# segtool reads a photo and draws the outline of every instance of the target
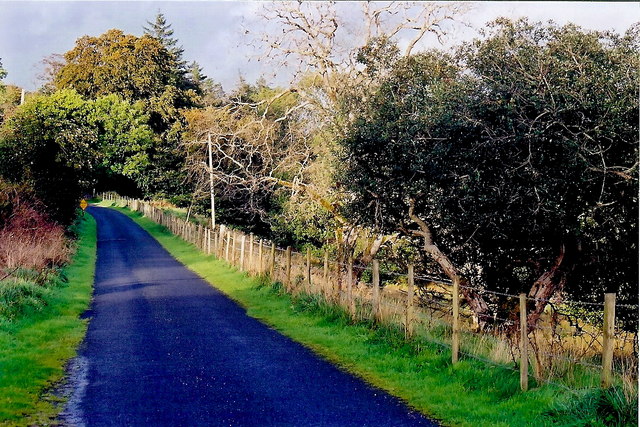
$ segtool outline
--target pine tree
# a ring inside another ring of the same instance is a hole
[[[192,87],[186,77],[187,71],[187,64],[183,57],[184,50],[182,46],[178,45],[178,40],[173,37],[174,32],[170,25],[167,21],[163,13],[158,12],[155,19],[155,22],[147,21],[148,27],[143,25],[144,33],[160,41],[165,48],[174,56],[177,65],[175,74],[177,83],[177,86],[183,89],[188,89]]]
[[[189,65],[188,70],[189,75],[188,77],[201,92],[204,81],[209,78],[203,73],[203,70],[199,63],[194,61]]]
[[[201,102],[203,106],[218,105],[224,97],[225,95],[221,85],[215,82],[210,78],[204,74],[202,67],[195,60],[189,65],[187,78],[192,83],[195,90],[201,98]]]
[[[0,80],[2,80],[7,74],[7,73],[2,67],[2,63],[0,58]],[[1,82],[0,84],[1,86]]]

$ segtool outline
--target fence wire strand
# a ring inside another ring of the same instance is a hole
[[[109,199],[117,204],[134,208],[155,221],[177,231],[180,236],[211,254],[217,254],[233,263],[240,263],[241,255],[237,253],[243,246],[238,235],[248,236],[241,232],[219,224],[212,230],[199,224],[195,225],[179,218],[173,214],[148,202],[117,197]],[[416,318],[422,325],[452,314],[449,300],[445,297],[449,294],[445,288],[443,292],[430,291],[418,297],[435,306],[422,306],[431,313],[422,312],[425,316],[429,315],[429,320]],[[245,243],[244,263],[258,263],[258,260],[246,260],[250,251],[256,258],[259,248],[266,249],[265,257],[268,265],[270,261],[270,249],[275,249],[279,265],[283,260],[283,255],[287,250],[274,245],[271,241],[260,239],[254,236],[253,247],[249,240]],[[402,316],[406,314],[405,302],[407,291],[397,290],[401,298],[386,297],[381,288],[378,303],[379,307],[391,311],[390,316],[403,325]],[[312,278],[320,276],[319,268],[324,265],[324,260],[311,257],[311,283],[302,286],[305,293],[314,289],[325,295],[335,294],[335,285],[331,285],[327,291]],[[526,301],[540,302],[552,304],[555,315],[568,316],[558,312],[553,304],[563,304],[567,306],[604,307],[603,302],[546,299],[526,296]],[[305,284],[306,254],[291,249],[292,266],[291,279],[295,283],[300,277]],[[371,271],[373,266],[328,260],[327,266],[330,270],[346,271],[351,267],[353,272]],[[537,349],[538,354],[590,368],[601,369],[601,366],[578,359],[555,353],[550,353]],[[360,316],[370,317],[375,309],[370,295],[359,296],[352,294],[353,303],[368,314],[364,315],[361,310]],[[459,288],[473,291],[483,294],[513,299],[521,296],[459,283]],[[419,273],[414,275],[415,282],[422,281],[439,285],[451,286],[453,281],[435,275]],[[460,349],[460,354],[486,363],[515,371],[515,368]],[[512,327],[520,322],[517,320],[492,316],[493,322],[500,321],[495,327]],[[326,277],[341,282],[337,296],[338,300],[343,302],[348,296],[341,278],[331,274]],[[405,278],[408,274],[395,271],[380,271],[380,284],[384,282],[383,277]],[[554,334],[558,333],[558,326],[533,325],[532,330],[549,331]],[[270,266],[278,276],[286,275],[286,268],[281,265]],[[427,341],[449,349],[450,345],[421,334]],[[624,343],[637,343],[637,334],[631,338],[627,337],[625,331],[625,337],[619,339]],[[616,308],[637,309],[639,304],[616,304]],[[354,293],[361,292],[367,288],[354,283]],[[475,316],[469,316],[459,312],[461,318],[476,321]],[[570,322],[572,330],[583,331],[582,327]],[[571,390],[564,385],[548,380],[546,382]],[[479,336],[485,336],[472,330],[464,332]],[[263,270],[264,260],[257,270],[269,271],[269,267]],[[442,295],[438,301],[433,295]],[[175,218],[167,220],[165,214]],[[436,316],[439,311],[443,316]]]

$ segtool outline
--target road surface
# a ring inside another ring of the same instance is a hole
[[[391,396],[340,370],[302,346],[247,315],[241,307],[178,262],[147,233],[123,214],[110,209],[91,207],[87,210],[98,222],[98,249],[93,303],[87,316],[91,319],[86,338],[71,368],[71,396],[62,416],[63,424],[93,426],[204,426],[399,426],[436,425]]]

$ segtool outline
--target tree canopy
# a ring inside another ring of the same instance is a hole
[[[602,290],[624,290],[623,295],[637,295],[638,150],[637,67],[637,31],[621,37],[605,33],[587,32],[571,25],[562,27],[501,20],[489,27],[487,37],[466,45],[456,58],[436,53],[416,55],[397,62],[389,76],[361,112],[344,144],[347,164],[344,180],[354,196],[351,211],[359,220],[387,231],[400,230],[422,240],[425,249],[448,275],[462,275],[475,284],[509,292],[527,291],[531,297],[547,299],[561,290],[583,294],[586,290],[599,297]],[[544,307],[543,303],[532,311],[531,317]]]
[[[153,134],[139,105],[133,105],[111,94],[94,100],[86,100],[73,90],[62,90],[49,95],[39,95],[31,97],[10,116],[4,125],[0,145],[0,175],[9,181],[25,183],[35,190],[36,195],[49,209],[53,219],[66,224],[71,220],[77,204],[83,193],[92,189],[98,176],[120,174],[136,179],[143,177],[148,161],[145,151],[150,145]]]
[[[55,83],[57,87],[73,89],[86,98],[94,99],[114,93],[129,102],[141,102],[149,125],[155,134],[152,146],[148,147],[144,155],[145,175],[136,180],[138,188],[131,191],[141,190],[144,194],[169,197],[173,194],[180,195],[189,190],[184,184],[185,176],[183,169],[185,155],[178,149],[184,125],[183,109],[194,107],[199,99],[196,91],[183,82],[184,74],[179,69],[179,61],[174,52],[170,52],[159,38],[146,34],[141,37],[125,34],[119,30],[110,30],[98,37],[85,36],[77,40],[75,47],[64,55],[64,64],[57,68]],[[136,158],[135,163],[142,159]]]
[[[58,72],[55,83],[60,88],[72,88],[85,97],[92,98],[113,93],[117,93],[126,99],[133,101],[161,96],[167,86],[176,83],[173,71],[176,66],[176,60],[159,41],[147,35],[140,37],[124,34],[121,30],[110,30],[98,37],[84,36],[77,40],[75,47],[64,55],[66,63]]]

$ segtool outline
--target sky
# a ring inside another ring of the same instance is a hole
[[[269,83],[286,84],[287,72],[273,72],[273,68],[262,62],[257,62],[255,53],[248,45],[248,37],[266,27],[257,14],[267,3],[256,1],[247,2],[237,1],[12,1],[0,0],[0,62],[9,75],[3,81],[32,91],[42,84],[37,77],[42,70],[41,59],[55,53],[61,54],[73,48],[76,39],[84,35],[98,36],[113,27],[135,35],[141,35],[148,20],[152,22],[159,11],[163,13],[174,30],[174,35],[184,47],[184,59],[188,61],[196,60],[204,69],[205,74],[222,84],[225,90],[233,90],[241,75],[250,83],[264,75]],[[478,36],[478,30],[500,15],[512,18],[527,17],[532,21],[552,20],[559,24],[571,22],[592,30],[612,30],[622,33],[634,23],[640,21],[640,2],[478,2],[471,4],[472,10],[463,18],[470,26],[456,25],[451,28],[447,46]]]

